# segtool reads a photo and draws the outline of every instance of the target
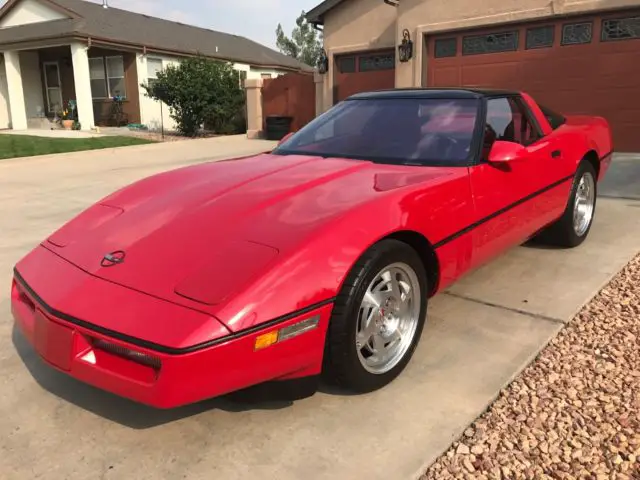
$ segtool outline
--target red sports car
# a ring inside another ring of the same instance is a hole
[[[53,367],[94,386],[157,408],[172,408],[269,382],[299,379],[314,385],[320,376],[356,392],[373,391],[391,382],[408,364],[425,326],[428,299],[466,272],[534,236],[562,247],[576,247],[588,236],[596,206],[597,185],[611,162],[612,136],[605,118],[563,116],[540,106],[528,95],[520,92],[429,88],[359,93],[342,102],[284,140],[270,153],[182,168],[145,178],[99,201],[53,233],[16,265],[11,297],[14,319],[42,358]]]

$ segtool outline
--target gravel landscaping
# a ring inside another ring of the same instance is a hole
[[[559,333],[530,365],[501,393],[497,399],[427,471],[421,480],[446,479],[640,479],[640,255],[621,272]]]

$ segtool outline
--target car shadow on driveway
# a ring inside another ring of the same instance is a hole
[[[271,389],[241,392],[170,410],[161,410],[137,403],[83,383],[45,364],[28,342],[20,330],[14,324],[12,334],[12,341],[20,358],[34,379],[42,388],[63,400],[106,419],[133,429],[147,429],[186,418],[216,409],[228,412],[241,412],[251,410],[275,410],[290,407],[294,402],[283,398],[281,393]]]

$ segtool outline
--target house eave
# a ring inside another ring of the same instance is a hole
[[[266,63],[247,62],[246,60],[228,57],[221,55],[210,55],[199,52],[165,48],[148,45],[144,45],[117,40],[110,39],[91,36],[91,44],[116,48],[133,49],[140,52],[153,53],[161,55],[184,57],[194,57],[200,55],[212,59],[234,63],[241,63],[249,65],[250,67],[265,68],[292,71],[299,71],[303,70],[302,68]]]
[[[326,0],[307,12],[305,16],[308,22],[314,25],[324,25],[324,16],[331,10],[346,0]]]
[[[170,49],[128,42],[124,41],[79,34],[69,34],[35,37],[17,42],[6,42],[0,44],[0,51],[9,50],[25,50],[67,45],[73,42],[85,42],[92,46],[109,48],[143,53],[182,57],[193,57],[201,55],[212,59],[234,63],[242,63],[254,68],[258,68],[280,70],[292,72],[304,72],[304,68],[266,63],[248,62],[245,60],[232,58],[219,55],[215,56],[209,55],[199,52]]]
[[[81,37],[79,37],[72,34],[66,34],[62,35],[54,35],[35,37],[29,39],[16,42],[8,42],[0,43],[0,51],[10,51],[14,50],[18,51],[45,48],[68,45],[74,42],[85,40]]]

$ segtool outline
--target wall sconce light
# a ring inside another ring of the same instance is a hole
[[[318,59],[317,65],[318,71],[320,74],[324,74],[328,72],[329,62],[327,55],[325,50],[321,50],[323,51]]]
[[[410,34],[408,29],[403,29],[403,39],[401,43],[398,47],[399,54],[399,58],[400,62],[408,62],[412,58],[413,52],[413,43],[411,39]]]

